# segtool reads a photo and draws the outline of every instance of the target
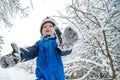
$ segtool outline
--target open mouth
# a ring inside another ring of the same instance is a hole
[[[44,31],[48,33],[51,31],[49,30]]]
[[[46,31],[46,33],[49,33],[51,31]]]

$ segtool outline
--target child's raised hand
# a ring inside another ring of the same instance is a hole
[[[59,48],[62,50],[68,50],[72,49],[74,45],[78,40],[78,35],[76,31],[70,27],[67,27],[62,35],[62,43],[58,45],[58,49]]]

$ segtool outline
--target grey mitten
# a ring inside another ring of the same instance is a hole
[[[13,49],[12,53],[1,57],[0,60],[0,64],[2,68],[6,68],[11,67],[15,65],[19,62],[21,61],[21,56],[18,49],[17,45],[14,43],[12,43],[11,46]]]
[[[62,44],[61,42],[58,46],[59,49],[63,51],[72,49],[74,45],[77,41],[78,39],[78,35],[76,31],[70,27],[67,27],[61,37],[62,39]]]

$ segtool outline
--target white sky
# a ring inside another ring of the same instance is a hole
[[[19,18],[15,20],[14,26],[11,29],[10,27],[10,32],[6,31],[6,28],[5,31],[3,30],[5,32],[3,32],[5,36],[4,40],[6,40],[3,42],[7,43],[3,46],[3,53],[5,48],[6,49],[6,47],[8,52],[12,51],[11,50],[9,51],[8,48],[12,49],[11,48],[10,46],[11,42],[15,42],[18,46],[22,47],[32,45],[38,40],[40,39],[40,34],[39,32],[41,21],[47,16],[59,15],[58,14],[56,10],[58,10],[62,12],[63,12],[67,4],[71,2],[71,0],[32,0],[33,6],[33,11],[32,9],[29,13],[29,16],[28,17],[19,19]],[[24,5],[22,6],[27,7],[25,6],[30,5],[30,0],[20,0],[24,2]],[[59,22],[57,23],[59,24]],[[61,25],[57,25],[59,26]],[[6,50],[4,51],[6,52]]]

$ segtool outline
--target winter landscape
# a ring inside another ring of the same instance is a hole
[[[43,0],[39,1],[35,0],[6,0],[2,1],[2,0],[0,2],[0,53],[0,57],[10,53],[12,52],[12,49],[10,45],[13,41],[14,42],[20,47],[26,47],[32,45],[40,38],[39,27],[41,19],[42,19],[47,16],[52,16],[56,19],[58,20],[59,26],[62,32],[63,32],[66,26],[70,26],[75,29],[79,36],[79,39],[75,45],[71,54],[66,56],[62,57],[64,65],[64,69],[66,78],[66,80],[120,80],[120,0],[61,0],[59,4],[56,0]],[[15,66],[10,68],[1,68],[0,66],[0,80],[35,80],[35,76],[36,58],[34,60],[26,61],[28,62],[19,63]],[[55,4],[52,3],[55,2]]]

